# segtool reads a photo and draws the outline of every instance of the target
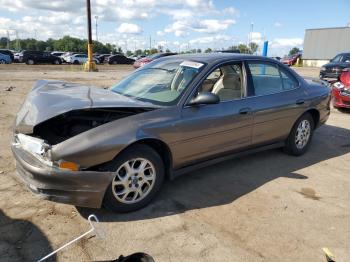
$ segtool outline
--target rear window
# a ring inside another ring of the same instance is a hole
[[[285,71],[280,69],[277,65],[264,62],[248,62],[248,64],[251,74],[253,82],[254,88],[254,93],[256,96],[267,95],[277,93],[294,89],[298,87],[298,82],[291,76]]]

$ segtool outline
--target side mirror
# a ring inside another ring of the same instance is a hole
[[[201,92],[189,102],[189,105],[193,105],[210,104],[216,104],[220,102],[220,98],[217,95],[210,92]]]

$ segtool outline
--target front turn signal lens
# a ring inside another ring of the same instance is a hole
[[[79,170],[79,166],[75,163],[73,162],[61,161],[59,164],[59,168],[64,169],[68,169],[72,171],[77,171]]]

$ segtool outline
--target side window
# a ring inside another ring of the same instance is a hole
[[[283,90],[285,90],[285,91],[294,89],[298,87],[298,82],[292,77],[287,74],[281,70],[281,74],[283,86]]]
[[[221,102],[234,100],[242,98],[244,94],[243,78],[242,69],[242,63],[237,63],[235,64],[231,64],[222,66],[218,68],[211,72],[208,76],[203,82],[200,91],[204,91],[211,92],[219,96]]]
[[[209,80],[217,81],[220,77],[221,76],[221,72],[220,68],[217,68],[217,69],[210,73],[210,75],[206,78]]]
[[[332,59],[332,62],[340,62],[342,57],[342,55],[338,55]]]
[[[255,95],[259,96],[260,95],[264,95],[276,93],[283,91],[283,83],[281,75],[278,67],[272,64],[261,62],[248,62],[248,64],[252,77],[254,88]]]
[[[342,62],[347,63],[349,63],[350,61],[350,55],[344,55],[342,61]]]

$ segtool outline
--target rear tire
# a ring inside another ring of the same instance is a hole
[[[56,65],[59,65],[60,63],[60,61],[56,59],[56,61],[55,59],[53,63]]]
[[[284,151],[289,154],[291,155],[298,156],[303,155],[308,149],[310,145],[312,139],[314,128],[314,121],[312,117],[309,113],[306,113],[299,118],[294,125],[285,143]]]
[[[117,213],[122,213],[134,211],[142,208],[152,201],[162,186],[164,178],[164,165],[162,160],[158,153],[150,147],[146,145],[135,145],[128,148],[114,159],[102,166],[102,170],[113,172],[115,172],[115,176],[106,191],[103,203],[106,208]]]
[[[112,64],[115,65],[119,63],[117,61],[113,61]]]
[[[6,61],[4,59],[0,59],[0,64],[6,64]]]
[[[80,64],[78,60],[76,60],[72,63],[76,65]]]

